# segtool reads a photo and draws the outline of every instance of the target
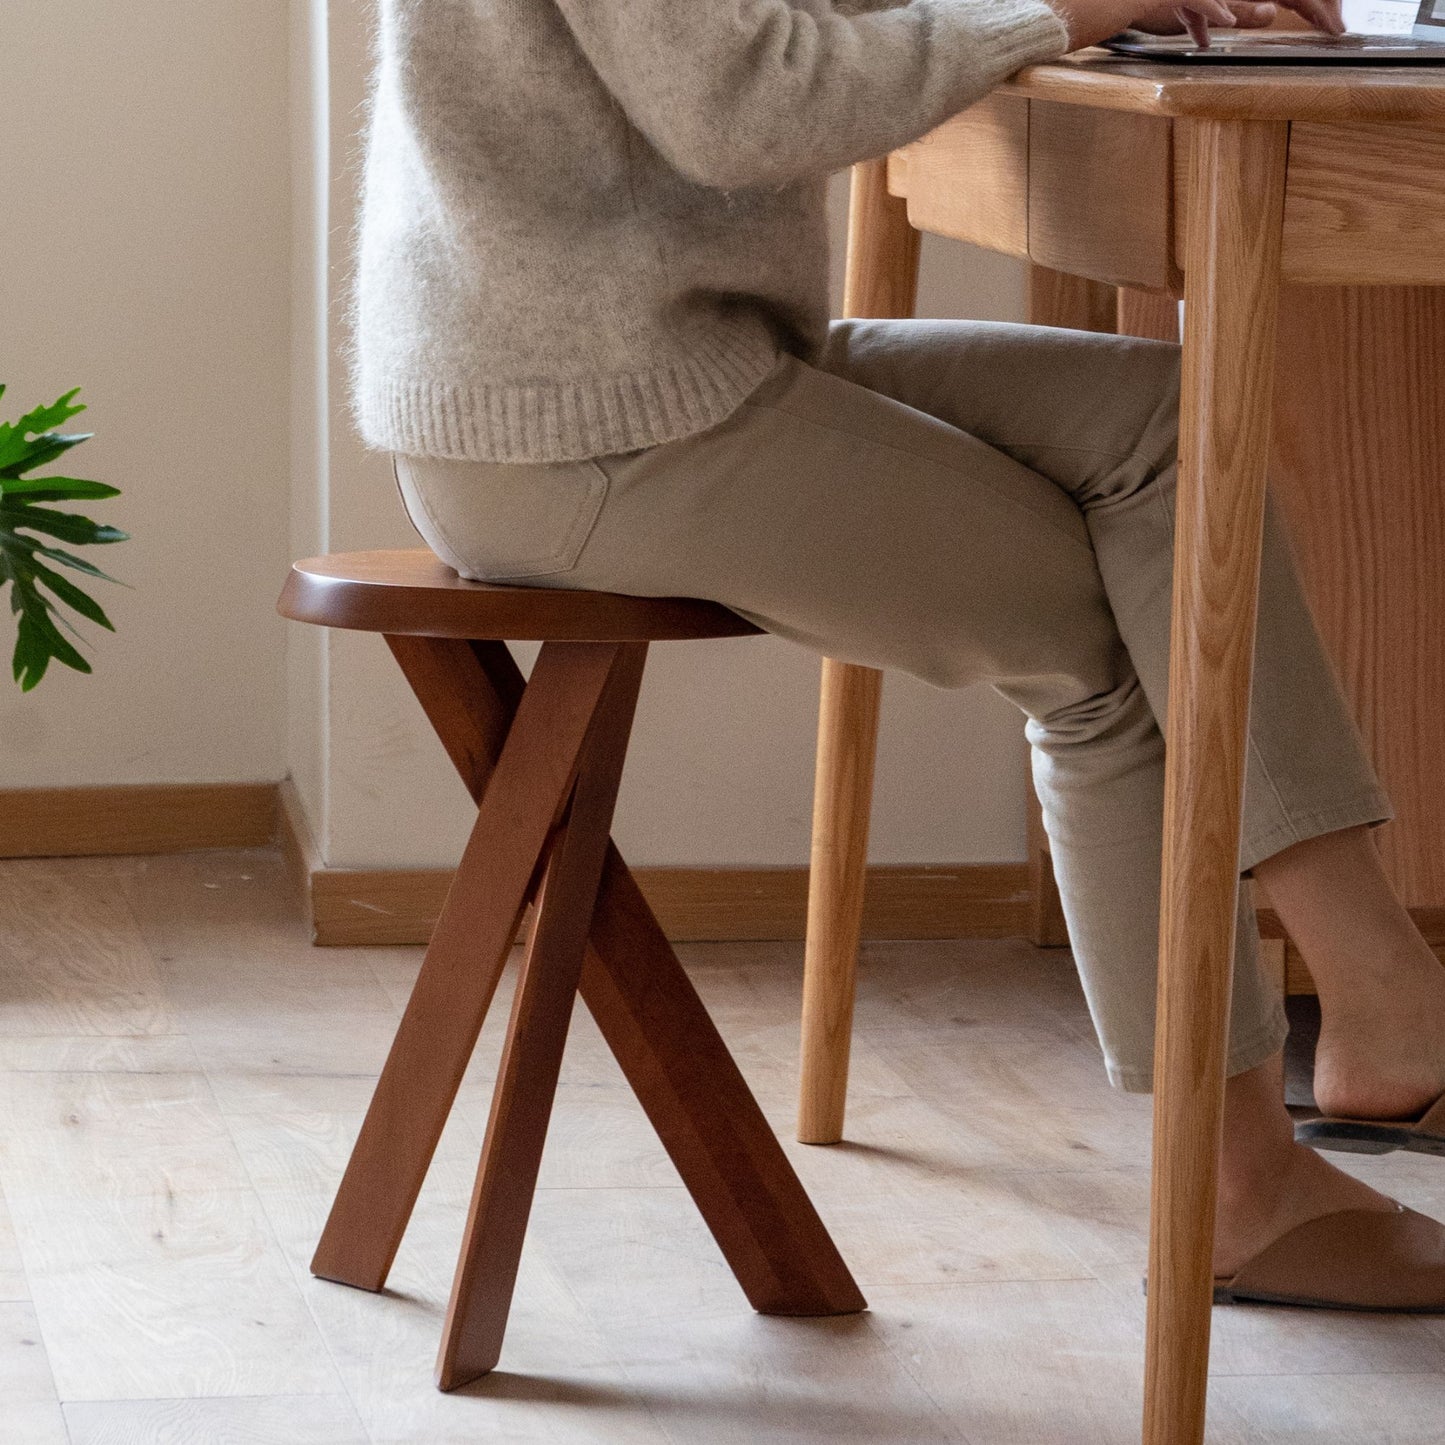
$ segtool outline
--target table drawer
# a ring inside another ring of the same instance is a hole
[[[892,153],[888,160],[889,192],[906,197],[908,218],[913,227],[1020,257],[1028,256],[1028,159],[1029,101],[1019,98],[991,95],[906,147]]]
[[[1154,290],[1176,290],[1180,279],[1172,257],[1172,139],[1169,119],[1030,101],[1028,256],[1039,265],[1103,282]]]
[[[914,227],[1028,259],[1052,269],[1108,283],[1165,291],[1178,289],[1179,277],[1173,261],[1171,123],[1165,118],[1093,110],[994,94],[889,157],[889,190],[906,198],[909,221]]]

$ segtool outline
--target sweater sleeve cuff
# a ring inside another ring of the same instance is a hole
[[[984,58],[982,67],[989,86],[997,84],[1026,65],[1059,58],[1069,51],[1068,29],[1059,13],[1043,0],[988,0],[983,5],[977,0],[959,0],[960,19],[967,28],[969,40]]]

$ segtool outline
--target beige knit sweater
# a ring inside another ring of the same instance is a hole
[[[645,447],[715,426],[763,379],[783,349],[814,360],[829,320],[825,193],[828,174],[912,141],[972,102],[1021,65],[1065,52],[1066,28],[1045,0],[379,0],[375,72],[370,90],[350,359],[353,415],[365,443],[386,450],[489,461],[562,461]]]

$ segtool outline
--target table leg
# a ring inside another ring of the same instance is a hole
[[[1118,291],[1110,285],[1032,263],[1028,273],[1028,321],[1032,324],[1108,333],[1117,331]]]
[[[1144,1445],[1199,1445],[1203,1438],[1209,1351],[1213,1245],[1238,876],[1238,849],[1264,504],[1288,126],[1276,122],[1194,121],[1186,262],[1186,316],[1169,697],[1144,1427]]]
[[[833,1144],[841,1139],[845,1112],[857,959],[860,940],[874,766],[883,672],[827,659],[822,669],[804,981],[798,1138],[802,1143]]]
[[[1178,301],[1171,295],[1139,291],[1132,288],[1120,287],[1117,296],[1118,332],[1125,335],[1175,342],[1180,341]]]
[[[803,1143],[830,1144],[841,1140],[845,1112],[854,991],[861,923],[882,674],[876,670],[828,659],[823,664],[805,968],[798,1138]],[[850,317],[909,317],[915,308],[921,234],[909,223],[905,200],[888,192],[886,156],[852,166],[843,314]]]

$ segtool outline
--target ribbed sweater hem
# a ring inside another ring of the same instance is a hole
[[[560,462],[643,448],[695,434],[725,420],[773,369],[783,349],[763,322],[723,318],[693,338],[690,348],[674,361],[645,370],[564,381],[512,383],[479,380],[454,383],[384,372],[363,375],[357,390],[357,425],[366,444],[394,452],[489,462]]]

